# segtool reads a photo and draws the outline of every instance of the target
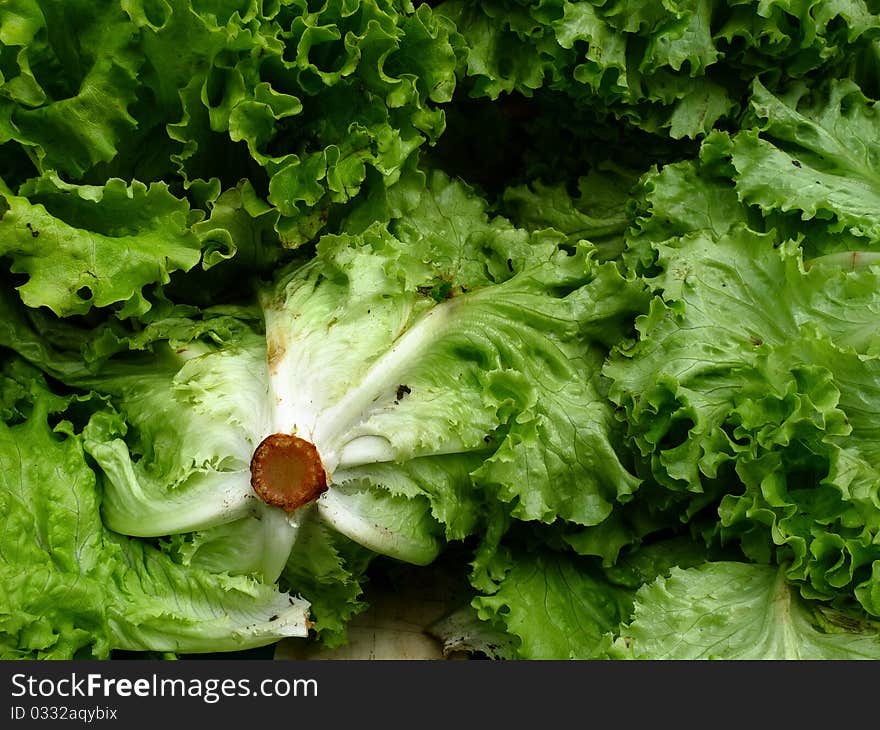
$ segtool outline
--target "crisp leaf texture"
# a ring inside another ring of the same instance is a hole
[[[29,343],[22,353],[68,384],[107,395],[110,405],[92,415],[85,430],[85,448],[101,469],[105,492],[102,513],[108,527],[124,534],[155,537],[198,531],[182,552],[194,564],[277,579],[302,522],[260,502],[250,485],[250,461],[255,448],[271,433],[295,433],[317,445],[332,490],[317,502],[324,521],[372,550],[424,565],[434,559],[446,540],[460,540],[481,530],[483,503],[500,498],[518,519],[547,522],[563,519],[585,525],[602,523],[617,502],[628,500],[639,484],[617,456],[615,423],[598,378],[605,340],[613,341],[620,321],[641,304],[644,296],[610,263],[596,263],[591,244],[550,231],[529,232],[487,212],[486,204],[468,188],[438,173],[425,180],[413,205],[386,225],[374,224],[362,233],[323,236],[313,260],[288,266],[260,290],[266,333],[247,319],[248,309],[231,309],[156,320],[85,374],[75,369],[76,355],[65,361],[16,314],[9,323],[6,344]]]
[[[729,154],[736,171],[735,181],[738,195],[746,203],[758,205],[766,212],[797,213],[803,219],[818,218],[828,222],[837,230],[847,230],[864,241],[864,246],[871,248],[880,234],[878,169],[880,152],[875,134],[878,114],[877,104],[867,99],[852,80],[840,80],[811,95],[801,86],[782,98],[772,95],[759,81],[754,83],[750,106],[758,124],[732,137]]]
[[[626,281],[591,262],[589,246],[580,245],[570,254],[561,247],[559,237],[528,233],[499,218],[490,219],[479,199],[463,187],[435,174],[414,209],[386,229],[373,226],[362,234],[325,237],[319,244],[316,258],[282,278],[264,297],[272,388],[275,395],[274,427],[277,432],[294,432],[316,444],[328,472],[357,467],[367,475],[367,465],[457,454],[482,454],[482,464],[471,473],[472,489],[485,490],[513,504],[513,514],[521,519],[551,521],[559,517],[592,525],[606,518],[614,501],[626,499],[639,482],[623,468],[613,448],[611,412],[596,388],[595,378],[601,352],[582,334],[591,302],[593,321],[617,315],[628,304],[611,296],[607,312],[594,296],[590,285],[626,288]],[[436,459],[437,468],[461,470],[455,459]],[[439,477],[436,487],[449,482],[449,477]],[[333,524],[343,524],[334,510]]]
[[[400,568],[463,560],[473,593],[447,629],[490,657],[559,658],[718,656],[844,657],[873,655],[880,614],[880,185],[877,119],[880,90],[880,4],[864,0],[144,0],[9,0],[0,4],[0,574],[0,654],[26,657],[105,657],[118,648],[169,652],[242,648],[311,629],[327,645],[341,644],[370,577]],[[261,500],[289,488],[289,512]]]
[[[725,660],[786,660],[877,659],[880,654],[880,639],[874,626],[849,619],[845,614],[829,611],[824,614],[798,596],[787,583],[782,572],[774,567],[732,562],[715,562],[687,569],[672,568],[669,575],[647,584],[636,593],[633,621],[625,626],[615,646],[614,655],[621,658],[672,660],[716,659]]]
[[[780,562],[791,560],[787,576],[804,582],[806,595],[830,597],[843,587],[860,595],[866,609],[876,614],[878,607],[867,593],[873,563],[879,556],[872,547],[878,524],[872,494],[876,425],[873,417],[877,376],[875,318],[879,306],[876,268],[848,271],[832,264],[805,269],[797,248],[791,244],[776,245],[773,236],[736,227],[717,239],[707,232],[693,233],[655,246],[661,271],[653,280],[661,294],[639,322],[639,342],[619,350],[603,370],[613,381],[611,397],[626,409],[630,438],[650,462],[653,476],[669,489],[684,492],[683,500],[719,499],[719,534],[738,539],[749,556],[765,562],[774,554]]]
[[[525,659],[590,659],[603,658],[608,648],[608,635],[628,613],[629,593],[610,585],[590,571],[586,561],[548,554],[535,556],[520,554],[493,594],[473,599],[480,619],[505,626],[506,631],[518,638],[517,657]]]
[[[200,261],[200,246],[194,234],[187,228],[188,204],[172,195],[164,184],[144,185],[136,182],[129,186],[119,179],[110,180],[103,186],[70,185],[53,174],[30,181],[15,195],[0,186],[0,255],[11,256],[11,272],[28,275],[27,281],[18,288],[22,300],[32,308],[44,306],[61,316],[84,314],[92,308],[121,304],[120,313],[126,316],[142,314],[151,308],[142,291],[145,286],[168,283],[171,272],[191,269]]]
[[[0,574],[4,588],[0,602],[0,653],[5,658],[107,658],[113,649],[173,652],[236,650],[270,643],[284,636],[305,636],[308,604],[249,578],[216,574],[177,565],[152,546],[110,533],[101,522],[94,472],[87,465],[80,438],[65,421],[52,430],[47,422],[50,413],[62,406],[31,371],[15,366],[0,379],[3,395],[17,394],[20,407],[34,405],[28,418],[12,425],[0,424],[0,499],[5,525],[0,537]]]
[[[866,2],[747,2],[723,3],[704,0],[670,3],[648,3],[625,0],[576,2],[555,0],[529,4],[512,0],[485,0],[475,3],[447,0],[438,9],[453,19],[465,39],[464,75],[472,82],[471,94],[495,99],[515,91],[529,97],[544,89],[569,96],[572,108],[586,107],[608,113],[640,128],[679,139],[704,137],[715,127],[736,116],[748,80],[761,73],[770,80],[800,78],[811,72],[832,78],[850,63],[851,54],[869,44],[876,34],[877,17]]]

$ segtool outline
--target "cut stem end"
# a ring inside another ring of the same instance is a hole
[[[251,460],[251,485],[255,492],[264,502],[290,512],[316,499],[328,489],[327,477],[317,448],[310,442],[293,435],[276,433],[265,438],[256,449]]]

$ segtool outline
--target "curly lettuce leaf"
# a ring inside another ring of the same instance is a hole
[[[129,184],[165,182],[178,194],[185,190],[210,213],[210,202],[246,177],[272,212],[276,237],[292,248],[308,241],[326,225],[330,210],[356,197],[365,185],[393,185],[408,159],[440,136],[445,124],[441,105],[450,101],[455,84],[457,33],[448,20],[434,14],[429,5],[387,0],[335,0],[317,6],[303,1],[269,4],[223,0],[206,6],[186,0],[156,3],[133,0],[108,8],[77,1],[63,5],[47,0],[17,2],[0,12],[0,35],[5,51],[0,60],[0,148],[21,162],[2,174],[13,188],[31,177],[56,173],[69,182],[98,185],[117,177]]]
[[[472,603],[479,618],[517,638],[516,657],[522,659],[604,659],[610,646],[610,635],[629,614],[631,603],[630,591],[609,584],[587,559],[543,551],[536,554],[518,553],[512,561],[512,567],[497,584],[493,593],[476,597]]]
[[[667,660],[717,659],[724,660],[876,660],[880,654],[880,637],[875,623],[803,600],[784,578],[784,571],[773,566],[731,562],[712,562],[686,569],[673,567],[669,574],[646,584],[636,593],[633,619],[623,627],[611,653],[612,658]]]
[[[283,243],[292,248],[313,238],[325,226],[330,210],[356,197],[371,180],[383,187],[395,183],[408,159],[422,146],[436,140],[444,128],[444,115],[437,105],[449,100],[455,85],[454,30],[427,6],[371,0],[356,4],[335,0],[315,8],[301,1],[253,11],[237,21],[235,14],[223,22],[212,14],[175,8],[165,24],[147,29],[146,53],[157,69],[162,67],[170,49],[176,48],[181,36],[188,37],[193,58],[181,64],[178,73],[152,80],[169,100],[176,95],[177,118],[167,127],[178,148],[173,157],[182,178],[196,188],[217,174],[216,145],[228,150],[232,168],[251,168],[265,184],[265,200],[279,213],[275,228]],[[206,70],[192,78],[194,64]]]
[[[305,519],[299,536],[280,579],[280,584],[288,590],[302,596],[310,602],[310,617],[315,634],[326,647],[340,646],[347,641],[347,623],[353,616],[368,608],[363,596],[364,586],[368,582],[367,569],[376,555],[325,525],[312,511]]]
[[[5,526],[0,538],[0,571],[4,588],[0,601],[0,653],[5,658],[107,658],[114,649],[172,652],[228,651],[264,645],[286,636],[304,636],[307,632],[308,603],[255,580],[181,566],[150,545],[108,532],[100,517],[100,499],[95,474],[86,462],[81,439],[68,420],[51,427],[48,421],[67,409],[70,399],[54,396],[34,370],[14,360],[7,362],[0,384],[5,401],[16,403],[14,419],[7,410],[0,428],[0,496]]]
[[[641,301],[610,297],[607,311],[591,286],[625,289],[628,283],[614,270],[594,264],[586,243],[565,251],[559,234],[530,234],[501,218],[489,218],[483,203],[465,188],[437,174],[432,177],[417,206],[386,228],[373,226],[357,237],[350,234],[324,237],[313,260],[289,273],[264,293],[276,432],[294,432],[316,444],[328,473],[356,468],[368,475],[370,465],[432,458],[438,468],[446,455],[477,455],[481,464],[469,475],[470,489],[487,492],[513,505],[513,515],[521,519],[550,521],[561,518],[592,525],[606,517],[615,501],[626,499],[639,483],[620,462],[614,450],[611,414],[594,381],[603,352],[585,333],[587,321],[613,317]],[[341,526],[343,521],[336,509],[324,516]]]
[[[5,50],[0,67],[0,145],[11,140],[26,150],[38,173],[57,171],[76,180],[97,164],[113,160],[124,146],[124,140],[135,132],[139,121],[129,111],[137,99],[139,85],[137,77],[142,60],[136,49],[134,33],[123,8],[117,5],[98,5],[88,2],[53,3],[24,0],[6,5],[0,12],[0,40]]]
[[[758,81],[753,82],[749,109],[756,123],[725,140],[725,151],[735,169],[734,179],[738,196],[745,203],[758,206],[766,216],[796,217],[803,221],[821,222],[831,233],[847,232],[869,251],[880,233],[880,221],[877,214],[880,192],[876,183],[879,151],[875,135],[877,105],[866,97],[852,79],[831,82],[811,94],[806,86],[797,86],[784,95],[774,95]],[[837,248],[848,248],[843,237]]]
[[[565,234],[572,241],[584,239],[594,243],[602,260],[613,260],[620,254],[624,246],[624,233],[630,224],[630,217],[627,209],[630,189],[635,185],[638,175],[629,170],[608,164],[593,170],[578,180],[578,197],[570,197],[563,184],[547,185],[540,181],[506,189],[503,194],[501,209],[519,226],[532,230],[550,228]]]
[[[173,195],[165,184],[157,183],[149,186],[112,179],[102,186],[74,185],[64,182],[54,173],[25,182],[16,195],[0,182],[0,255],[11,257],[11,272],[27,275],[27,280],[17,288],[22,299],[32,309],[44,306],[60,316],[83,314],[95,307],[116,306],[118,317],[143,315],[151,307],[142,290],[149,285],[168,283],[171,272],[190,269],[200,262],[201,255],[199,242],[188,226],[189,204]]]
[[[852,271],[830,264],[806,268],[796,243],[777,243],[773,234],[761,234],[736,226],[718,239],[703,230],[656,245],[658,273],[652,280],[660,294],[638,322],[639,341],[618,348],[603,370],[612,381],[610,397],[624,408],[631,442],[649,462],[654,479],[679,495],[684,511],[712,506],[720,522],[708,531],[726,541],[736,540],[755,561],[787,563],[786,577],[799,583],[806,597],[856,597],[868,612],[877,615],[876,596],[870,587],[877,554],[874,541],[880,522],[875,500],[876,413],[877,351],[878,271],[871,267]]]
[[[437,10],[453,19],[463,37],[460,74],[469,81],[471,95],[495,100],[514,92],[530,98],[541,88],[565,94],[577,106],[588,106],[628,122],[641,129],[679,139],[704,137],[720,124],[737,119],[748,82],[760,74],[771,85],[793,78],[847,76],[852,57],[868,48],[877,35],[877,11],[865,2],[753,2],[719,3],[708,0],[649,4],[627,0],[604,2],[572,2],[564,0],[528,4],[511,0],[484,0],[474,3],[446,0]]]

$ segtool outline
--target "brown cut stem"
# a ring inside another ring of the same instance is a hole
[[[319,454],[314,444],[291,434],[276,433],[265,438],[256,449],[251,460],[251,485],[258,496],[267,503],[290,512],[318,498],[328,488],[326,474]]]

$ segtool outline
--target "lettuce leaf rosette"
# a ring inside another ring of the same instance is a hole
[[[84,3],[25,0],[0,7],[0,578],[0,657],[101,658],[233,651],[297,641],[337,648],[368,601],[367,588],[408,570],[429,580],[451,569],[456,581],[447,616],[427,629],[451,650],[509,659],[847,659],[880,657],[880,386],[877,105],[880,20],[871,2],[527,0],[321,0]]]

